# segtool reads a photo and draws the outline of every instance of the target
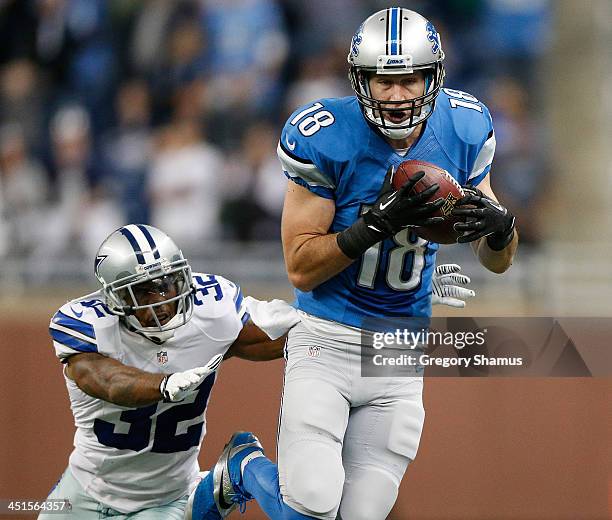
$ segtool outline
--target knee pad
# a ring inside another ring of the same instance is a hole
[[[424,408],[420,402],[408,401],[404,401],[396,405],[388,439],[388,449],[392,452],[413,460],[416,456],[422,432],[425,414]]]
[[[340,503],[344,482],[344,471],[340,454],[333,448],[323,443],[309,440],[294,443],[291,447],[292,455],[286,466],[286,481],[283,499],[288,505],[301,512],[310,516],[326,518],[334,518]]]
[[[338,517],[342,520],[382,520],[386,519],[396,501],[398,493],[398,485],[390,475],[376,469],[368,469],[364,468],[351,478],[345,485]]]

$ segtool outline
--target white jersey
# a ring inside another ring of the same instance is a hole
[[[188,493],[200,470],[197,459],[202,440],[206,432],[205,412],[216,374],[212,373],[196,390],[180,403],[157,403],[139,408],[128,408],[92,397],[80,390],[74,381],[65,376],[76,428],[73,451],[70,457],[70,469],[85,491],[96,500],[119,511],[127,513],[168,503]],[[118,317],[109,313],[99,293],[68,302],[52,317],[50,328],[56,354],[63,363],[71,355],[86,352],[96,352],[145,371],[172,373],[205,365],[215,354],[224,354],[237,337],[248,318],[240,289],[237,285],[219,276],[195,273],[193,279],[196,286],[193,317],[185,325],[176,329],[174,337],[159,345],[127,329],[120,322]]]

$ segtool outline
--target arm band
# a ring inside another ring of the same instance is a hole
[[[337,234],[337,243],[342,252],[348,257],[354,260],[358,258],[368,249],[385,238],[385,233],[367,225],[362,217],[358,219],[355,223],[348,228]]]

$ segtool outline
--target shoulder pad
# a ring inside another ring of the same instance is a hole
[[[488,109],[485,105],[470,94],[462,91],[447,88],[443,88],[436,102],[436,106],[444,117],[445,122],[450,124],[454,131],[455,136],[467,145],[475,145],[483,143],[487,138],[488,134],[493,130],[492,118]]]
[[[459,169],[465,172],[467,181],[477,184],[489,171],[495,151],[495,137],[491,115],[487,107],[470,94],[465,92],[452,89],[444,88],[438,97],[435,110],[436,117],[432,120],[434,133],[447,155]]]
[[[94,294],[89,296],[73,300],[65,304],[53,315],[49,327],[50,334],[53,340],[57,355],[62,359],[72,354],[82,352],[97,352],[101,351],[100,338],[107,336],[108,329],[113,329],[118,326],[118,317],[112,314],[99,295]]]
[[[290,116],[282,131],[277,150],[278,155],[286,175],[292,180],[301,184],[315,192],[328,190],[332,194],[338,183],[339,165],[349,161],[354,155],[354,142],[355,129],[359,122],[363,128],[364,124],[355,97],[322,99],[299,108]]]
[[[194,301],[194,317],[199,316],[208,319],[221,317],[228,314],[234,315],[244,323],[248,320],[248,315],[245,307],[243,303],[243,296],[240,286],[233,282],[219,275],[208,274],[204,273],[193,273],[193,279],[195,288]]]

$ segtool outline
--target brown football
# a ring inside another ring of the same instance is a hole
[[[452,216],[451,212],[456,202],[464,196],[463,189],[455,179],[445,170],[433,164],[416,160],[408,160],[400,164],[393,177],[392,182],[395,189],[399,189],[417,172],[423,171],[426,175],[417,182],[411,191],[418,194],[433,184],[439,184],[439,189],[429,200],[433,202],[441,198],[445,200],[445,204],[430,216],[439,216],[444,217],[444,221],[437,224],[413,228],[417,235],[429,241],[444,244],[454,244],[461,233],[456,232],[453,226],[457,222],[465,221],[461,218]]]

